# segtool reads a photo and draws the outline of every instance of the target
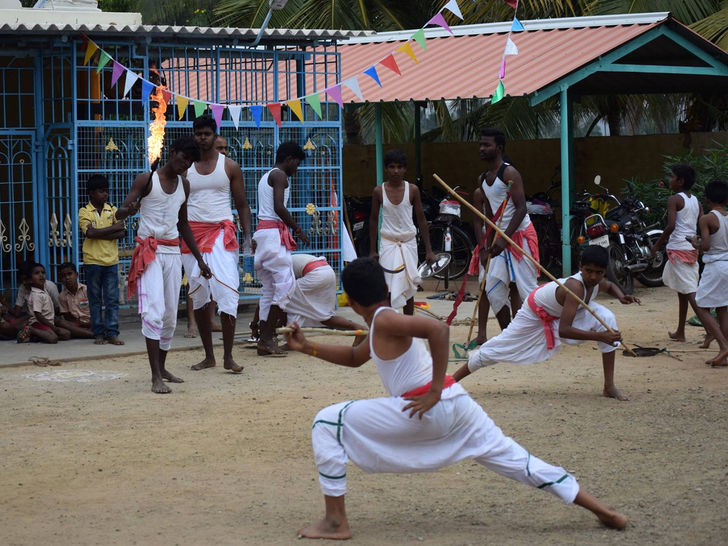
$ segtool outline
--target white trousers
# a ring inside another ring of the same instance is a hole
[[[346,494],[346,466],[349,459],[366,472],[373,473],[389,472],[408,473],[433,471],[464,459],[473,459],[484,466],[504,476],[538,488],[545,489],[568,503],[572,503],[579,490],[577,480],[562,468],[551,465],[532,455],[510,437],[505,436],[480,406],[474,402],[460,384],[449,388],[462,393],[442,400],[427,412],[422,419],[409,417],[402,409],[409,402],[400,397],[389,397],[338,403],[323,409],[316,416],[312,431],[312,444],[321,488],[324,495],[337,497]]]
[[[294,287],[281,303],[288,316],[288,322],[296,322],[301,326],[320,326],[322,322],[331,318],[335,315],[336,303],[336,275],[332,267],[327,265],[309,271],[306,275],[296,280]]]
[[[515,282],[521,298],[524,303],[530,292],[537,288],[537,280],[538,272],[536,267],[526,258],[521,256],[520,261],[516,259],[510,251],[504,250],[498,255],[491,258],[485,288],[486,294],[495,315],[506,305],[510,310],[510,283]],[[530,248],[524,239],[523,250],[531,256]],[[479,281],[481,281],[484,269],[481,264],[479,271]]]
[[[255,259],[255,267],[256,273],[262,284],[262,291],[259,303],[259,316],[262,321],[267,320],[271,305],[276,305],[280,307],[282,302],[295,284],[295,280],[291,260],[291,253],[281,242],[278,229],[257,229],[253,237],[256,242]]]
[[[554,355],[559,349],[562,341],[570,345],[577,345],[587,340],[561,339],[558,333],[560,320],[556,320],[551,323],[554,334],[554,348],[547,350],[544,324],[525,302],[506,329],[469,354],[468,369],[472,372],[482,367],[502,362],[525,364],[544,361]],[[605,331],[604,325],[580,306],[572,323],[575,328],[587,331]],[[613,329],[617,330],[616,318],[610,310],[594,301],[588,304],[601,319]],[[618,346],[598,342],[599,350],[603,353],[615,351]]]
[[[404,265],[404,270],[397,273],[385,273],[385,280],[390,291],[391,307],[398,309],[404,307],[407,301],[417,293],[417,286],[422,282],[417,272],[418,261],[416,237],[404,242],[396,242],[382,237],[380,241],[379,261],[383,268],[395,271]]]
[[[144,337],[159,341],[160,350],[169,350],[176,326],[178,308],[182,274],[180,253],[168,254],[157,252],[155,260],[148,265],[141,277],[137,280],[138,308],[142,323],[141,333]]]
[[[194,309],[200,309],[212,299],[216,302],[220,311],[229,315],[236,317],[239,299],[238,289],[240,280],[238,265],[238,250],[226,250],[224,244],[224,231],[221,229],[210,252],[202,252],[203,259],[215,276],[207,280],[201,275],[197,261],[192,254],[182,254],[182,261],[189,283],[189,293],[192,299]]]
[[[708,308],[728,306],[728,261],[724,260],[706,263],[696,293],[696,303],[701,307]]]

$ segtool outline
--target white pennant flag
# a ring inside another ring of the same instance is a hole
[[[460,19],[462,20],[463,18],[461,11],[456,0],[450,0],[448,3],[443,9],[447,9]]]
[[[504,55],[518,55],[519,53],[518,49],[516,45],[511,39],[510,37],[509,37],[506,45]]]
[[[127,95],[132,87],[139,77],[137,74],[127,69],[125,77],[125,83],[123,96]]]
[[[361,92],[357,77],[356,76],[346,79],[342,83],[348,87],[358,98],[359,100],[363,100],[363,96]]]
[[[239,123],[242,109],[242,106],[238,105],[228,105],[227,107],[231,118],[233,122],[236,129],[240,128],[239,127]]]

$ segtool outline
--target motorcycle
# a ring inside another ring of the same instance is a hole
[[[358,257],[370,256],[370,249],[369,221],[371,210],[371,196],[363,197],[358,197],[350,195],[345,195],[345,203],[352,233],[351,232],[352,240]]]
[[[649,210],[640,200],[633,196],[634,186],[627,181],[628,195],[622,200],[601,186],[601,178],[598,174],[593,182],[602,189],[605,193],[592,196],[591,208],[594,212],[584,218],[584,230],[588,239],[588,244],[597,244],[608,249],[610,261],[607,270],[607,278],[621,286],[625,293],[630,294],[633,290],[633,276],[644,285],[650,287],[662,286],[662,274],[666,261],[666,253],[664,249],[651,258],[651,249],[664,232],[656,225],[646,226],[644,219]],[[615,206],[608,206],[608,202],[613,202]]]

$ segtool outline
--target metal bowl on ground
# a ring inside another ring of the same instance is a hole
[[[451,254],[443,252],[436,255],[436,261],[431,264],[424,262],[418,266],[418,274],[422,279],[430,277],[444,270],[449,264],[451,260]]]

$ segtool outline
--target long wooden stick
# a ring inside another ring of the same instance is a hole
[[[537,261],[527,253],[487,217],[470,203],[459,195],[442,180],[438,175],[433,173],[434,179],[449,193],[489,225],[493,229],[502,236],[504,240],[514,248],[518,250],[543,273],[571,296],[604,326],[607,331],[614,333],[614,331],[590,308],[588,304],[563,284],[549,272]],[[623,340],[622,344],[627,352],[633,356],[637,356],[627,345]]]
[[[300,328],[299,330],[304,333],[317,334],[333,335],[356,336],[367,335],[369,331],[364,329],[350,330],[339,330],[324,328],[319,328],[311,327],[309,328]],[[276,328],[276,334],[281,334],[292,333],[294,329],[287,327]]]

